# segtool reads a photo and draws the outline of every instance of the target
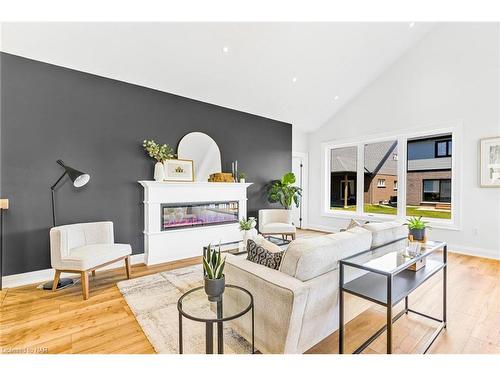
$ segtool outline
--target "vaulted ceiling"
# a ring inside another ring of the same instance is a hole
[[[404,22],[400,23],[8,23],[2,25],[2,51],[187,97],[291,123],[303,131],[310,132],[318,128],[379,75],[434,27],[434,24]]]

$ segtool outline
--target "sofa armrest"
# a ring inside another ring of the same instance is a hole
[[[228,254],[226,258],[225,275],[227,284],[233,284],[243,287],[251,293],[254,299],[255,319],[255,338],[256,346],[261,352],[272,353],[295,353],[296,351],[309,290],[307,284],[295,278],[281,272],[246,260],[246,259]],[[246,315],[234,321],[233,325],[244,338],[251,340],[251,314]],[[239,308],[237,300],[232,300],[229,293],[226,299],[225,309],[228,313]]]

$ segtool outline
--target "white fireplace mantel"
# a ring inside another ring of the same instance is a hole
[[[215,244],[237,241],[242,239],[242,234],[239,230],[239,223],[233,223],[217,225],[188,227],[161,231],[161,203],[184,203],[207,202],[238,201],[239,211],[239,219],[246,217],[247,207],[247,189],[252,183],[189,182],[172,182],[138,181],[144,188],[144,243],[146,265],[155,264],[202,255],[202,248],[210,243]]]

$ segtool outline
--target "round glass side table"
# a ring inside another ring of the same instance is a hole
[[[217,327],[217,354],[223,354],[223,323],[240,317],[251,311],[251,337],[252,355],[255,351],[254,346],[254,312],[253,297],[250,292],[241,287],[233,285],[226,285],[225,290],[220,301],[216,302],[210,302],[204,290],[203,286],[192,289],[182,295],[179,299],[177,305],[179,316],[179,353],[183,355],[183,336],[182,321],[183,317],[195,321],[205,323],[206,329],[206,336],[205,345],[207,354],[213,354],[214,350],[213,346],[214,338],[214,323]],[[238,301],[235,310],[234,303],[231,309],[225,308],[227,296],[231,295],[232,301]]]

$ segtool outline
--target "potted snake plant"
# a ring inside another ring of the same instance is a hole
[[[220,301],[225,288],[225,277],[223,273],[225,263],[225,259],[222,258],[219,245],[218,249],[213,248],[210,243],[205,249],[204,247],[203,256],[204,282],[204,289],[209,301],[214,302]]]

